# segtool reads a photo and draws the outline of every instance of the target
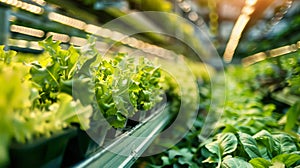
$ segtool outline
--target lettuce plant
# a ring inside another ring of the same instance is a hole
[[[10,143],[14,141],[20,143],[30,142],[40,137],[49,137],[54,133],[68,127],[73,123],[79,123],[82,129],[89,129],[89,120],[92,110],[91,106],[83,106],[79,100],[75,101],[73,100],[72,96],[62,92],[55,92],[52,90],[49,91],[49,95],[56,95],[51,100],[57,100],[52,102],[49,98],[45,96],[47,89],[52,89],[50,84],[57,84],[49,70],[50,68],[43,71],[48,73],[41,73],[42,77],[38,77],[39,73],[33,73],[31,67],[19,62],[13,62],[12,59],[16,54],[16,52],[12,51],[5,52],[2,47],[0,51],[0,82],[2,83],[0,91],[0,111],[1,115],[0,132],[1,137],[0,144],[0,165],[3,166],[8,163],[8,150]],[[45,83],[43,85],[43,78]],[[44,106],[45,103],[48,106]]]

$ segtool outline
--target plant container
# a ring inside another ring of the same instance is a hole
[[[28,143],[23,144],[19,143],[12,143],[9,150],[10,154],[10,167],[22,168],[25,167],[59,167],[61,164],[65,149],[69,139],[75,136],[77,132],[76,128],[68,128],[53,134],[50,138],[43,137],[39,138]]]

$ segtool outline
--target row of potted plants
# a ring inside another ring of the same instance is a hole
[[[95,47],[94,42],[91,41],[89,46],[82,50],[77,49],[71,46],[67,49],[62,49],[59,42],[53,42],[51,37],[40,43],[45,51],[43,55],[34,59],[25,57],[13,51],[5,51],[0,47],[0,80],[2,84],[0,95],[1,122],[0,127],[0,166],[22,167],[59,166],[63,165],[68,166],[77,162],[99,147],[108,130],[112,128],[121,129],[125,127],[128,119],[139,113],[145,113],[161,101],[162,88],[161,84],[162,80],[160,68],[141,56],[138,61],[124,54],[118,54],[110,58],[105,58],[100,55]],[[66,155],[73,152],[77,152],[72,159]],[[94,150],[87,151],[94,144]]]

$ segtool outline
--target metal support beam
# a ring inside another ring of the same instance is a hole
[[[10,11],[9,7],[7,7],[0,5],[0,45],[5,45],[5,49],[8,49],[8,39],[10,35],[9,27],[9,23]]]

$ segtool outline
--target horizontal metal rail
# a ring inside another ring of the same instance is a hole
[[[74,166],[74,167],[78,168],[95,167],[130,167],[143,153],[150,145],[157,136],[159,132],[163,130],[172,118],[167,107],[161,107],[153,114],[143,122],[138,125],[131,130],[122,134],[114,141],[108,145],[102,148],[97,152],[85,160]]]

